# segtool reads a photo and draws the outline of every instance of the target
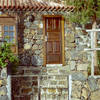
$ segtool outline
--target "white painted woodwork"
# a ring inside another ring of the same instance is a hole
[[[7,86],[7,91],[8,99],[11,100],[11,75],[8,75],[7,79],[7,83],[6,88]]]
[[[86,32],[100,32],[100,29],[92,29],[90,30],[86,30]]]
[[[69,96],[68,94],[68,100],[71,100],[72,88],[72,77],[73,76],[69,75],[69,79],[68,83],[69,82],[68,92]]]
[[[90,33],[91,35],[91,48],[85,48],[84,51],[91,51],[91,59],[92,57],[91,62],[91,76],[94,76],[94,67],[95,63],[94,65],[95,59],[95,51],[96,51],[100,50],[100,48],[96,48],[96,43],[97,33],[95,32],[100,32],[100,29],[93,29],[91,30],[86,30],[86,32],[92,32]],[[95,35],[95,33],[96,33],[96,34]]]

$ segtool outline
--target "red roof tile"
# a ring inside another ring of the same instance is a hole
[[[42,0],[0,0],[0,9],[3,10],[28,10],[43,11],[68,11],[68,12],[73,10],[74,8],[75,7],[69,6],[64,6],[64,5],[52,2],[46,2]]]

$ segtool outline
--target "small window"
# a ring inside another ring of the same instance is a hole
[[[4,28],[4,37],[5,41],[7,41],[9,43],[15,43],[15,33],[14,26],[10,26],[9,24],[9,26],[5,25]]]
[[[8,29],[9,31],[8,26],[4,26],[4,31],[8,31]]]
[[[10,31],[14,31],[14,26],[10,26],[9,29]]]
[[[10,22],[12,23],[3,22],[5,23],[0,23],[0,38],[3,38],[5,41],[6,42],[11,44],[12,45],[11,48],[14,53],[17,54],[17,46],[16,33],[16,28],[14,27],[16,27],[15,23]],[[3,20],[3,18],[0,18],[0,20]],[[8,19],[9,21],[9,18]]]

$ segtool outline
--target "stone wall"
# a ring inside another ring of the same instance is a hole
[[[8,99],[7,90],[7,71],[5,67],[4,69],[0,69],[0,100],[10,100]]]
[[[45,68],[41,68],[43,67],[38,68],[28,67],[27,68],[23,66],[24,67],[20,66],[22,68],[19,68],[20,71],[19,72],[23,72],[23,76],[22,74],[20,77],[18,72],[17,74],[19,75],[14,76],[12,76],[12,96],[13,100],[57,100],[59,98],[61,100],[66,100],[67,97],[68,99],[68,78],[66,74],[63,74],[63,72],[66,73],[67,73],[67,72],[66,68],[61,68],[58,66],[55,66],[55,68],[49,68],[51,67]],[[16,82],[16,87],[15,85]],[[59,67],[59,70],[58,68]]]
[[[100,87],[100,78],[96,79],[93,77],[89,77],[88,74],[88,69],[91,65],[91,57],[89,52],[84,51],[84,48],[89,48],[90,46],[90,36],[89,34],[85,34],[80,30],[76,30],[74,25],[72,25],[66,21],[65,22],[65,66],[59,65],[49,65],[45,67],[43,65],[43,51],[44,45],[43,47],[44,42],[43,37],[43,27],[42,14],[38,13],[34,13],[34,20],[33,22],[29,22],[29,20],[30,16],[22,16],[21,19],[20,23],[18,23],[19,26],[18,37],[19,51],[20,65],[18,68],[18,70],[15,75],[12,75],[12,99],[15,100],[64,100],[68,100],[68,91],[69,87],[68,80],[68,76],[71,75],[72,77],[72,92],[71,96],[72,100],[99,100],[100,94],[99,95]]]
[[[43,28],[40,27],[42,23],[42,19],[41,15],[37,14],[33,15],[36,16],[33,18],[35,18],[34,22],[29,22],[29,20],[30,16],[29,16],[25,18],[21,17],[21,20],[19,24],[18,23],[19,27],[19,31],[20,30],[18,35],[19,39],[18,44],[19,42],[19,48],[18,46],[19,50],[19,56],[21,60],[21,65],[25,65],[32,66],[30,65],[37,66],[42,66],[43,64],[43,58],[42,60],[43,56],[43,52],[42,54],[43,46]],[[19,26],[24,26],[22,28]],[[23,22],[23,25],[22,24]]]

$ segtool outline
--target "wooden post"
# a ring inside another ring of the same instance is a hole
[[[96,74],[98,70],[98,65],[97,52],[95,49],[94,52],[92,55],[94,58],[94,69],[95,67],[94,73]],[[90,40],[93,41],[93,44],[90,45],[94,48],[97,48],[97,32],[95,30],[92,35],[94,35],[91,37],[94,37]],[[96,29],[97,25],[96,18],[95,16],[94,19],[92,26],[92,29]],[[92,42],[91,41],[91,43],[92,43]]]
[[[95,30],[92,35],[94,35],[91,37],[93,37],[91,41],[94,41],[91,43],[94,43],[90,45],[94,48],[97,48],[97,32]],[[97,53],[98,52],[94,51],[95,55],[94,58],[95,56],[95,60],[94,63],[95,61],[94,65],[97,66]],[[94,21],[92,27],[92,29],[96,29],[97,24],[96,21]]]
[[[94,49],[91,53],[91,59],[92,57],[91,62],[91,75],[94,76]],[[94,32],[92,30],[91,35],[91,49],[95,48],[94,45]]]
[[[63,67],[65,64],[65,53],[64,48],[65,48],[64,35],[64,18],[63,16],[61,21],[62,27],[62,61]]]

